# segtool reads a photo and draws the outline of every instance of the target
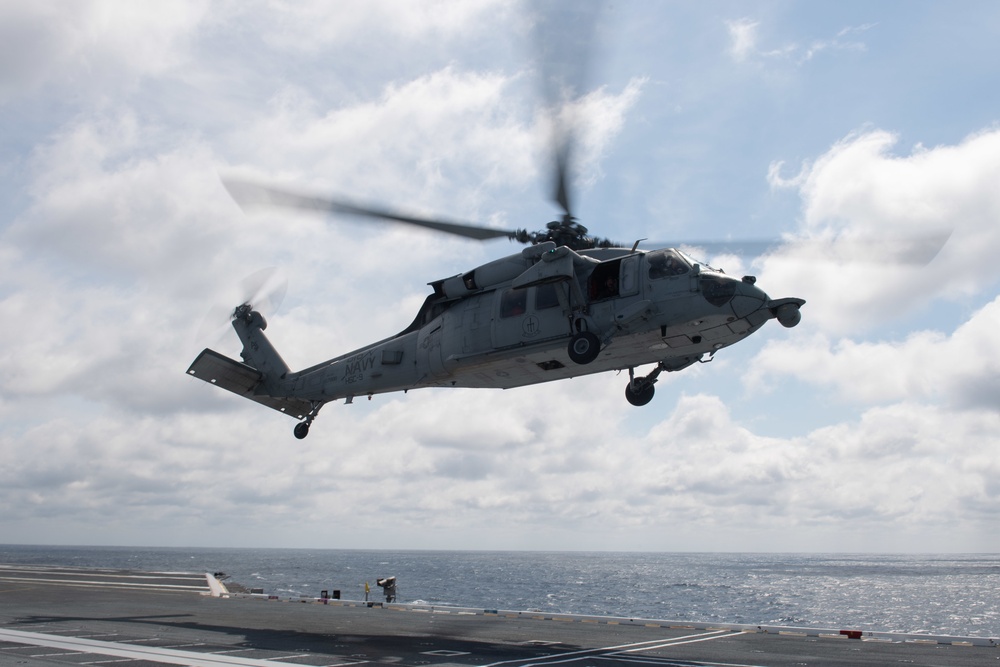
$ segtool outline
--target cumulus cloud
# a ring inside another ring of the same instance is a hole
[[[784,538],[774,538],[780,546],[795,548],[796,540],[786,535],[799,531],[809,535],[845,521],[860,534],[870,534],[899,523],[919,533],[931,525],[951,531],[953,521],[982,528],[994,518],[983,509],[996,499],[997,489],[989,480],[997,468],[986,452],[995,438],[984,436],[1000,417],[995,413],[977,413],[970,419],[946,409],[910,402],[869,410],[859,421],[816,430],[805,436],[787,439],[763,437],[733,422],[724,405],[712,396],[692,396],[681,400],[671,420],[648,434],[647,447],[655,447],[660,455],[643,467],[638,480],[645,493],[635,494],[652,506],[638,514],[646,521],[667,523],[680,518],[710,526],[749,527],[763,534],[786,533]],[[901,545],[906,541],[896,532],[894,537]]]
[[[992,129],[971,135],[958,145],[916,149],[907,156],[890,152],[899,140],[893,133],[875,130],[849,135],[816,160],[805,164],[797,177],[783,179],[778,168],[772,168],[771,186],[796,188],[802,198],[801,238],[808,243],[789,247],[763,259],[761,267],[768,285],[785,286],[809,301],[810,314],[825,330],[842,332],[857,331],[929,304],[936,298],[945,299],[968,296],[996,282],[1000,273],[992,259],[1000,248],[1000,196],[993,184],[1000,175],[1000,132]],[[896,252],[929,238],[947,240],[929,265],[896,261]]]
[[[2,238],[31,257],[55,259],[64,267],[112,278],[161,275],[173,268],[181,281],[192,266],[206,262],[212,245],[218,246],[220,227],[235,218],[221,198],[211,196],[219,190],[210,150],[206,146],[177,136],[165,137],[157,126],[140,123],[133,113],[99,117],[72,124],[35,152],[30,165],[35,176],[30,190],[34,204],[9,226]],[[171,142],[169,149],[157,150],[158,141]]]
[[[614,416],[603,380],[587,382],[596,392],[567,415],[581,426],[572,428],[537,411],[540,399],[565,406],[562,389],[504,393],[500,402],[483,392],[423,392],[352,415],[352,406],[330,406],[324,420],[337,424],[337,437],[295,442],[280,425],[226,418],[224,431],[218,415],[180,415],[169,422],[142,419],[125,433],[116,419],[99,419],[74,430],[62,419],[22,436],[32,446],[5,475],[1,500],[16,515],[44,524],[71,516],[82,525],[100,523],[104,535],[123,529],[152,534],[142,526],[155,519],[156,529],[182,533],[210,527],[223,539],[253,544],[253,533],[300,534],[300,544],[314,525],[344,540],[386,546],[438,536],[446,544],[500,548],[531,524],[535,548],[558,548],[568,534],[581,546],[600,549],[611,536],[625,536],[632,548],[669,548],[678,530],[700,525],[707,537],[692,544],[710,546],[721,531],[755,532],[773,538],[775,548],[800,549],[845,520],[857,534],[876,533],[891,526],[917,531],[983,529],[996,519],[997,466],[983,446],[982,434],[996,429],[998,416],[981,414],[955,428],[950,411],[909,403],[869,411],[859,422],[826,428],[792,440],[760,436],[735,422],[719,398],[703,395],[684,396],[664,422],[641,437],[588,438],[586,425]],[[404,423],[432,407],[457,412],[469,411],[507,424],[459,434],[465,441],[437,446],[446,430],[462,432],[461,421],[438,418],[437,426]],[[136,442],[156,442],[158,447],[137,447]],[[71,463],[86,455],[86,465]]]
[[[501,243],[484,248],[387,227],[274,211],[246,215],[226,196],[219,170],[415,211],[530,229],[547,193],[548,118],[537,112],[526,59],[512,58],[494,26],[512,13],[506,2],[420,4],[401,9],[392,3],[213,5],[130,11],[94,1],[56,12],[51,6],[5,7],[0,30],[22,42],[0,41],[0,53],[39,57],[24,65],[1,57],[2,98],[24,118],[37,104],[60,111],[39,121],[5,128],[18,153],[3,162],[17,180],[0,229],[0,449],[11,464],[0,469],[2,534],[17,541],[476,548],[842,548],[843,534],[875,536],[856,548],[893,547],[878,537],[891,526],[969,535],[995,521],[997,465],[988,457],[996,430],[997,363],[990,351],[1000,306],[990,301],[963,324],[875,340],[842,336],[925,301],[961,294],[978,298],[995,283],[996,131],[975,134],[959,144],[895,153],[896,135],[874,130],[852,134],[790,176],[775,163],[771,183],[802,199],[801,236],[810,240],[954,228],[950,242],[929,269],[803,262],[794,244],[762,261],[761,282],[774,294],[806,297],[803,325],[784,336],[773,326],[711,364],[661,376],[654,403],[638,412],[623,401],[624,379],[610,374],[508,391],[426,390],[326,406],[307,441],[291,438],[292,420],[184,375],[188,363],[207,344],[235,358],[240,346],[222,316],[223,341],[195,338],[210,305],[235,306],[232,286],[264,266],[281,266],[290,283],[283,310],[269,318],[268,334],[292,367],[304,367],[397,332],[407,325],[434,281],[517,249]],[[602,168],[633,120],[643,128],[643,159],[658,156],[658,75],[637,67],[615,86],[596,87],[566,110],[580,121],[575,182],[591,195],[604,183]],[[789,426],[794,435],[768,435],[749,418],[736,381],[744,371],[749,386],[774,390],[769,414],[781,415],[786,382],[828,393],[857,409],[836,424]],[[765,58],[759,22],[747,18],[730,24],[734,59]]]
[[[468,72],[447,67],[400,85],[390,84],[374,99],[324,110],[302,90],[286,90],[273,99],[269,110],[240,131],[262,138],[251,145],[233,138],[232,150],[242,163],[254,163],[257,174],[266,169],[300,185],[313,183],[361,197],[390,199],[400,206],[459,206],[453,215],[483,215],[483,198],[498,183],[523,187],[539,181],[540,146],[547,146],[548,122],[544,115],[531,116],[510,94],[522,75]],[[580,170],[595,175],[598,160],[621,128],[627,111],[638,99],[643,81],[634,78],[620,94],[600,89],[578,100],[568,111],[580,122]],[[592,175],[583,180],[593,182],[597,177]],[[300,165],[311,165],[308,173]]]
[[[440,206],[443,188],[468,185],[473,194],[481,188],[471,184],[516,175],[528,179],[535,169],[530,133],[515,109],[501,103],[511,84],[511,78],[498,73],[463,72],[448,67],[400,85],[390,83],[375,99],[323,109],[305,91],[286,89],[272,100],[268,109],[240,131],[262,139],[250,145],[233,137],[233,156],[242,163],[254,163],[274,173],[284,173],[290,181],[309,186],[311,180],[362,197],[392,198],[413,207],[426,206],[429,200]],[[468,164],[475,170],[470,175],[463,173]]]
[[[198,2],[177,2],[155,7],[142,7],[103,0],[89,0],[66,5],[42,2],[30,3],[4,3],[0,15],[0,103],[31,93],[48,84],[68,86],[78,95],[107,95],[134,86],[141,77],[170,71],[184,64],[184,43],[204,18],[206,7]]]
[[[946,403],[957,409],[999,409],[1000,402],[1000,358],[993,340],[1000,322],[1000,299],[996,299],[974,314],[951,334],[931,330],[917,331],[900,341],[856,341],[844,338],[834,341],[822,333],[793,341],[769,342],[757,357],[754,367],[747,373],[747,381],[754,386],[766,384],[769,377],[780,375],[794,377],[802,382],[830,388],[844,401],[854,401],[864,404],[890,403],[903,400],[921,400]]]
[[[286,311],[272,318],[269,333],[291,364],[309,365],[403,329],[421,302],[445,258],[464,271],[480,262],[478,251],[390,228],[379,234],[280,212],[246,217],[228,198],[217,177],[218,168],[325,187],[357,197],[395,202],[407,209],[478,217],[490,188],[535,185],[545,119],[526,108],[517,93],[522,72],[470,71],[449,65],[403,81],[388,81],[372,98],[324,100],[293,84],[282,84],[264,107],[247,110],[237,123],[219,132],[201,134],[185,126],[195,113],[135,96],[129,88],[105,91],[117,96],[115,104],[88,107],[36,142],[26,157],[27,206],[13,214],[0,235],[0,252],[10,259],[2,278],[1,314],[13,323],[0,333],[0,342],[18,353],[1,356],[5,451],[31,451],[5,473],[4,515],[25,519],[103,523],[110,532],[143,534],[144,521],[171,526],[181,535],[234,513],[259,515],[258,528],[294,516],[291,525],[392,511],[419,525],[430,512],[457,512],[475,524],[470,507],[521,507],[515,488],[525,489],[521,453],[540,471],[586,468],[587,454],[562,448],[548,453],[543,443],[565,439],[530,402],[497,411],[489,394],[388,403],[367,419],[348,415],[342,450],[316,449],[291,464],[274,442],[288,442],[291,423],[189,378],[182,371],[204,344],[218,344],[224,353],[238,355],[231,330],[223,343],[193,339],[206,311],[246,275],[269,263],[287,266],[291,287]],[[580,100],[582,168],[591,174],[641,91],[638,79],[617,94],[601,89]],[[167,59],[135,63],[136,76],[158,76],[198,51],[178,28]],[[358,487],[367,510],[334,500]],[[42,404],[50,420],[15,417]],[[403,22],[419,32],[451,29],[431,15],[426,30]],[[406,248],[408,257],[386,256],[378,248]],[[588,408],[563,411],[582,421]],[[455,497],[436,491],[451,485],[459,490]],[[332,429],[341,415],[330,409]],[[414,492],[428,500],[414,504]]]

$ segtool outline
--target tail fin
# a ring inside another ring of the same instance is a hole
[[[268,326],[263,316],[248,305],[243,305],[236,309],[232,324],[243,345],[241,356],[246,364],[261,372],[262,381],[265,386],[284,378],[289,372],[289,368],[262,331]]]
[[[236,309],[232,324],[244,346],[241,355],[245,363],[238,362],[206,348],[189,367],[188,374],[277,410],[301,420],[314,413],[312,404],[306,400],[285,395],[279,382],[289,373],[289,368],[263,333],[266,323],[263,317],[247,304]]]

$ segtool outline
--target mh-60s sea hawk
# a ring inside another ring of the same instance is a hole
[[[510,388],[608,371],[628,370],[625,398],[638,407],[651,401],[658,375],[711,359],[716,352],[748,337],[772,318],[788,328],[799,324],[803,298],[772,299],[748,276],[737,279],[696,260],[675,247],[646,251],[587,236],[587,230],[572,218],[563,186],[556,198],[567,214],[540,232],[508,231],[416,218],[230,179],[225,185],[241,205],[265,204],[331,211],[409,223],[481,240],[502,237],[531,244],[522,251],[430,284],[433,288],[411,324],[397,335],[293,373],[264,334],[267,323],[251,302],[241,304],[232,312],[232,324],[243,345],[240,362],[206,348],[189,367],[188,374],[299,419],[293,435],[304,439],[320,409],[328,402],[426,387]],[[635,372],[639,366],[655,365],[645,376]]]
[[[235,200],[245,207],[262,204],[337,213],[410,224],[478,240],[505,238],[529,244],[523,251],[431,283],[433,290],[409,326],[396,335],[300,371],[291,371],[264,334],[266,321],[250,300],[232,310],[232,324],[243,345],[240,362],[206,348],[190,366],[187,373],[296,418],[295,437],[304,438],[322,406],[333,401],[426,387],[510,388],[614,370],[628,370],[627,401],[640,406],[651,401],[658,375],[710,359],[718,350],[743,340],[772,318],[789,328],[799,323],[802,298],[772,299],[756,285],[754,277],[733,278],[672,248],[647,251],[590,236],[572,214],[569,183],[587,67],[598,22],[599,3],[570,2],[541,4],[528,15],[534,28],[542,95],[551,121],[551,154],[555,168],[553,198],[564,214],[540,232],[508,231],[404,215],[388,210],[236,180],[223,181]],[[637,367],[655,365],[644,375],[636,375]]]

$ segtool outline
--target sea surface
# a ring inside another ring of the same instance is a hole
[[[391,551],[286,549],[97,547],[0,545],[0,563],[34,564],[186,572],[225,572],[231,581],[281,598],[318,597],[322,590],[339,590],[344,599],[363,600],[366,581],[373,601],[383,600],[376,579],[396,576],[398,601],[499,610],[522,610],[667,620],[758,624],[989,637],[1000,637],[1000,554],[970,554],[962,555],[654,553],[572,552]]]

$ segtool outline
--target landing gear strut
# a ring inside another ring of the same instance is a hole
[[[655,391],[654,385],[660,372],[663,370],[661,366],[657,366],[649,375],[641,377],[635,377],[633,368],[629,368],[629,382],[626,386],[625,391],[625,397],[630,404],[636,406],[643,406],[649,403],[653,398]]]
[[[316,401],[311,402],[312,408],[303,421],[301,421],[295,426],[293,431],[294,435],[297,439],[303,439],[308,435],[311,424],[317,415],[324,403]]]

